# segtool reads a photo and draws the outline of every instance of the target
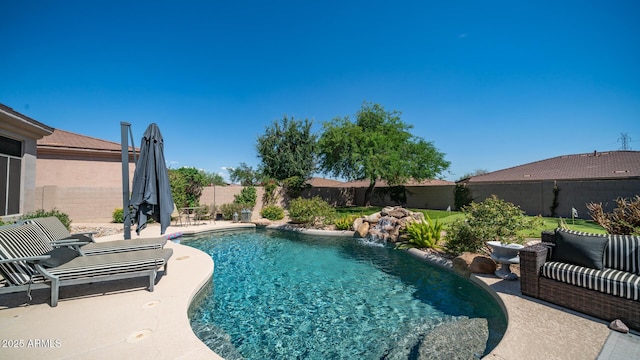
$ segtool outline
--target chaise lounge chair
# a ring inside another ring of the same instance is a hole
[[[69,246],[73,247],[83,255],[94,255],[142,250],[159,249],[163,248],[167,241],[165,236],[154,238],[150,238],[126,240],[120,240],[104,242],[94,242],[93,236],[87,236],[94,233],[85,233],[71,234],[56,216],[51,217],[27,219],[21,223],[26,224],[32,224],[36,225],[46,239],[50,242],[53,247],[64,246]]]
[[[148,290],[153,291],[157,274],[160,268],[164,267],[164,274],[167,275],[167,263],[173,252],[172,249],[161,249],[132,251],[90,256],[82,256],[73,249],[67,247],[53,248],[34,224],[0,227],[0,272],[6,283],[4,287],[0,287],[0,294],[16,292],[26,290],[29,297],[31,289],[51,288],[50,306],[57,306],[60,286],[91,283],[148,276],[149,282]]]

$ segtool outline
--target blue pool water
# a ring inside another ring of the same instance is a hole
[[[211,255],[215,263],[213,283],[209,291],[190,311],[191,324],[197,336],[218,354],[228,359],[410,359],[425,351],[421,346],[459,355],[468,352],[469,334],[479,334],[481,348],[472,352],[471,358],[479,358],[495,347],[506,329],[506,320],[497,303],[482,289],[450,272],[432,266],[416,259],[406,252],[388,247],[366,245],[352,238],[307,236],[289,232],[252,230],[222,233],[184,241],[183,244],[197,248]],[[482,320],[481,329],[458,328],[470,319]],[[460,339],[452,338],[449,333],[459,334]]]

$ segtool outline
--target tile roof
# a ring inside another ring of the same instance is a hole
[[[114,152],[119,154],[121,150],[121,144],[74,133],[58,129],[55,129],[52,134],[44,137],[38,140],[37,144],[39,151],[43,149],[69,150],[106,152],[110,153]]]
[[[336,180],[317,177],[313,177],[307,181],[307,185],[308,184],[313,187],[341,187],[345,186],[345,183],[341,181]]]
[[[28,134],[35,137],[36,139],[49,134],[55,129],[42,123],[16,111],[10,107],[0,103],[0,120],[1,118],[0,127],[8,127],[7,130],[20,132],[20,130],[26,130]]]
[[[347,182],[343,182],[336,180],[315,177],[310,179],[307,183],[314,187],[354,187],[358,188],[363,187],[369,187],[369,180],[360,180]],[[410,181],[405,184],[405,186],[422,186],[445,185],[451,185],[455,184],[452,182],[441,180],[435,179],[430,180],[425,180],[420,182]],[[386,182],[382,180],[378,180],[376,183],[376,187],[383,187],[387,186]]]
[[[452,185],[456,183],[444,180],[434,179],[429,180],[424,180],[419,182],[412,180],[407,181],[403,186],[429,186],[448,185]],[[358,180],[345,183],[346,186],[351,187],[368,187],[370,182],[368,179],[363,180]],[[387,185],[386,181],[382,180],[378,180],[376,183],[376,187],[386,187]]]
[[[610,151],[606,152],[596,152],[583,154],[565,155],[526,164],[471,177],[465,181],[472,183],[491,182],[561,180],[598,179],[616,179],[640,177],[640,151]]]

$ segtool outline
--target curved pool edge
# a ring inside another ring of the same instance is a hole
[[[507,322],[507,328],[501,340],[496,346],[484,359],[517,359],[525,357],[532,359],[572,359],[578,357],[597,358],[609,334],[609,329],[604,322],[522,296],[519,281],[505,281],[492,275],[472,274],[469,279],[482,287],[503,306]],[[408,251],[437,266],[446,266],[446,260],[416,249],[409,249]],[[189,320],[184,316],[192,337],[196,338],[199,344],[197,348],[207,348],[199,353],[200,356],[185,358],[212,358],[212,355],[219,357],[193,334]],[[303,231],[296,229],[295,231],[312,235],[354,236],[352,232],[323,230]],[[235,229],[230,222],[228,227],[218,222],[217,229]],[[272,225],[270,229],[286,230],[287,227]],[[200,291],[200,287],[192,291],[192,298]],[[197,235],[208,231],[196,231]],[[213,274],[213,264],[210,272]]]
[[[283,225],[270,225],[266,226],[267,229],[276,230],[289,231],[304,234],[311,235],[332,236],[336,236],[353,237],[355,233],[354,231],[342,230],[327,230],[315,229],[301,228],[285,224]]]
[[[501,344],[503,344],[505,339],[510,333],[511,324],[510,323],[509,310],[507,305],[503,300],[498,292],[492,288],[490,284],[474,274],[472,274],[467,278],[465,278],[483,290],[494,299],[502,311],[506,319],[507,327],[498,344],[486,355],[483,358],[495,357],[495,352],[501,352]],[[408,248],[407,252],[420,260],[448,271],[462,277],[462,276],[454,271],[451,260],[414,248]],[[266,228],[284,231],[291,231],[304,234],[313,235],[354,237],[355,231],[341,231],[329,230],[305,229],[294,227],[287,225],[271,225]]]

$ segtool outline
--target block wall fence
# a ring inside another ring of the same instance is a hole
[[[122,189],[106,187],[77,187],[41,186],[34,189],[35,209],[24,209],[28,212],[41,208],[47,210],[56,208],[68,214],[73,222],[110,222],[114,209],[122,207]],[[570,218],[572,207],[577,209],[580,218],[589,219],[586,204],[592,202],[602,203],[607,211],[611,211],[615,206],[615,200],[619,197],[632,198],[640,194],[640,179],[623,180],[579,181],[557,181],[558,190],[556,216]],[[550,181],[534,182],[481,184],[468,184],[474,201],[481,201],[495,194],[500,198],[520,206],[526,214],[550,216],[554,196],[553,192],[554,182]],[[437,185],[439,186],[406,187],[407,199],[405,207],[414,208],[444,210],[450,207],[455,210],[454,197],[455,185]],[[363,205],[365,188],[314,187],[303,191],[302,196],[307,197],[319,196],[335,206]],[[209,186],[204,188],[199,202],[204,205],[232,203],[235,195],[241,192],[243,186]],[[373,196],[370,203],[375,206],[398,205],[387,197]],[[252,215],[255,220],[260,217],[259,212],[262,206],[263,187],[257,187],[257,203]],[[284,206],[287,200],[285,196],[279,195],[279,205]]]

